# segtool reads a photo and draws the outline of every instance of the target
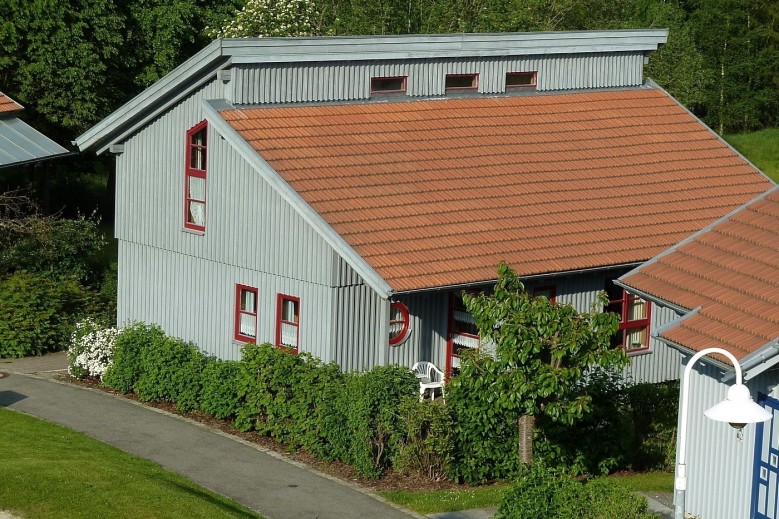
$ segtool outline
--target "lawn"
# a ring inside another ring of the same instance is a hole
[[[508,486],[507,484],[496,484],[487,486],[452,490],[426,491],[391,491],[379,492],[382,496],[393,502],[423,514],[439,513],[481,508],[497,508],[504,492]],[[619,474],[608,477],[620,485],[634,491],[650,492],[673,492],[674,477],[672,473],[660,472]]]
[[[724,136],[726,140],[743,155],[776,182],[779,182],[779,128],[772,128],[750,133],[729,135]]]
[[[8,510],[20,517],[42,519],[59,517],[78,518],[229,518],[258,519],[258,515],[246,508],[207,490],[182,477],[165,470],[158,465],[130,455],[74,431],[19,413],[0,408],[0,472],[2,479],[0,486],[0,510]]]

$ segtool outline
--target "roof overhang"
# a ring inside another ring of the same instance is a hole
[[[450,58],[606,52],[650,52],[667,42],[668,29],[644,29],[636,30],[547,32],[484,34],[407,35],[379,36],[217,39],[97,124],[75,139],[74,144],[82,151],[93,149],[100,155],[114,144],[119,143],[199,86],[215,77],[215,72],[234,63],[283,63],[306,62]]]
[[[4,114],[0,119],[0,169],[15,166],[38,162],[72,154],[71,152],[47,137],[16,117]]]

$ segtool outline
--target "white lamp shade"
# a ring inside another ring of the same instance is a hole
[[[755,403],[752,399],[748,388],[742,384],[734,384],[729,389],[726,399],[705,411],[704,415],[710,419],[718,421],[727,422],[733,425],[738,425],[742,426],[746,424],[761,422],[771,419],[772,415],[761,406]]]

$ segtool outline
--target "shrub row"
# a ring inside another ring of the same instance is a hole
[[[103,377],[104,384],[123,392],[135,392],[142,401],[164,401],[174,403],[182,413],[197,410],[219,419],[232,419],[237,428],[244,431],[253,430],[277,440],[294,449],[301,448],[326,460],[339,460],[352,465],[361,476],[378,477],[393,465],[400,470],[440,478],[447,473],[450,447],[447,440],[451,422],[444,406],[428,402],[420,403],[416,399],[418,385],[415,376],[406,368],[395,366],[377,367],[366,373],[342,373],[335,363],[325,364],[307,354],[294,355],[268,344],[244,346],[241,361],[220,361],[204,354],[193,344],[167,336],[159,327],[136,323],[120,332],[113,348],[113,360]]]

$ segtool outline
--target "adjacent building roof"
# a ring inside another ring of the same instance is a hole
[[[47,159],[68,154],[68,150],[53,141],[19,119],[17,115],[24,108],[9,97],[0,92],[0,168],[8,167]]]
[[[527,276],[642,262],[673,245],[771,187],[771,182],[663,91],[647,89],[510,97],[471,97],[402,102],[248,108],[221,111],[222,116],[357,252],[398,292],[483,282],[495,279],[497,263],[507,261],[520,275]]]
[[[689,350],[696,351],[716,345],[726,348],[740,360],[774,342],[779,336],[779,190],[778,186],[620,279],[625,287],[691,312],[685,317],[660,331],[660,338]]]

